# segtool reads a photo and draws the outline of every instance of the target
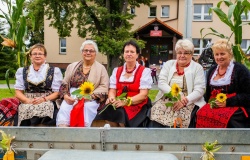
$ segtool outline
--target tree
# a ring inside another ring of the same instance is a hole
[[[250,25],[250,23],[249,22],[243,23],[241,17],[242,14],[245,14],[246,18],[250,10],[250,2],[247,0],[236,0],[234,3],[229,0],[223,0],[218,2],[217,6],[215,7],[210,8],[209,13],[213,12],[219,17],[221,21],[227,25],[231,30],[232,31],[230,35],[228,36],[225,35],[220,33],[214,29],[210,27],[211,33],[206,34],[204,37],[208,35],[214,35],[222,38],[226,38],[230,39],[234,34],[234,44],[233,49],[234,57],[236,61],[246,65],[250,70],[250,63],[245,54],[241,48],[242,38],[242,26],[245,25]],[[220,7],[223,2],[228,8],[228,13],[225,13]],[[201,29],[201,34],[204,29],[205,28]],[[250,48],[249,46],[248,51]]]
[[[17,0],[13,3],[12,0],[2,0],[2,2],[5,2],[9,11],[6,13],[2,10],[0,8],[0,18],[4,19],[6,20],[9,27],[7,36],[0,35],[3,40],[2,45],[6,47],[10,47],[11,48],[11,52],[7,54],[15,53],[18,67],[24,66],[27,62],[28,58],[26,55],[26,48],[27,50],[25,43],[24,43],[27,37],[27,20],[30,19],[34,27],[34,16],[30,13],[25,13],[24,8],[24,4],[25,0]],[[9,71],[11,70],[7,70],[5,76],[8,87],[10,88],[9,83]]]
[[[135,15],[130,14],[128,11],[128,6],[130,5],[139,7],[142,4],[149,5],[153,0],[81,0],[77,1],[73,0],[39,0],[44,2],[45,9],[45,13],[50,21],[52,20],[50,25],[56,28],[60,37],[65,37],[70,36],[71,31],[73,27],[76,27],[78,30],[78,35],[83,38],[85,38],[87,34],[90,34],[92,39],[96,41],[101,52],[107,56],[108,62],[108,72],[110,73],[113,68],[119,64],[117,60],[120,56],[122,47],[124,42],[134,37],[131,31],[132,24],[129,23],[129,20],[133,19]],[[142,41],[138,41],[142,48],[145,45]],[[73,20],[77,21],[75,26],[74,25]]]
[[[2,43],[2,41],[0,38],[0,49],[1,47],[0,54],[0,58],[1,56],[0,62],[1,66],[0,64],[0,79],[5,79],[5,73],[9,68],[9,73],[11,77],[13,77],[15,73],[15,71],[17,68],[17,64],[15,63],[13,63],[13,59],[16,59],[16,57],[14,53],[13,53],[11,49],[7,48],[4,48],[1,43]],[[6,31],[5,29],[7,24],[3,21],[0,20],[0,34],[2,35],[6,35]]]
[[[27,21],[27,35],[29,39],[29,44],[26,45],[29,47],[30,47],[34,45],[35,44],[40,43],[44,44],[44,9],[43,2],[42,2],[39,0],[34,0],[26,2],[25,6],[24,6],[27,11],[27,12],[32,13],[35,18],[35,27],[33,30],[33,25],[31,20],[29,18]]]

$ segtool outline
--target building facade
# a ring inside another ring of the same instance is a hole
[[[175,58],[174,46],[178,39],[189,38],[194,44],[195,48],[195,52],[194,56],[199,56],[208,43],[216,41],[220,37],[212,36],[207,36],[202,40],[200,30],[204,27],[203,35],[210,32],[209,27],[216,29],[219,32],[229,37],[231,34],[230,28],[220,21],[220,19],[214,14],[209,15],[209,8],[217,5],[218,0],[193,0],[191,5],[188,5],[186,0],[154,0],[150,6],[142,5],[138,7],[129,6],[130,13],[137,16],[130,22],[134,24],[131,30],[135,31],[135,37],[143,40],[146,42],[146,46],[141,51],[141,55],[148,58],[151,64],[158,64],[160,59],[164,61]],[[76,28],[72,30],[71,37],[61,38],[58,35],[56,29],[49,27],[50,21],[45,19],[44,26],[45,24],[45,38],[44,36],[45,45],[48,51],[47,62],[55,66],[58,66],[65,69],[68,64],[81,59],[80,48],[81,44],[85,39],[78,37]],[[250,25],[245,25],[243,28],[243,36],[242,47],[244,51],[250,46]],[[107,64],[106,56],[99,54],[97,56],[97,61],[103,64]],[[250,21],[250,13],[248,13],[249,16],[242,15],[242,20],[248,22]],[[192,18],[188,28],[186,20]],[[227,7],[222,5],[221,8],[226,12]],[[187,33],[191,35],[191,37],[185,37]],[[230,40],[233,41],[233,36]],[[90,36],[85,38],[92,38]]]

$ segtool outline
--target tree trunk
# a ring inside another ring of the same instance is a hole
[[[115,55],[109,55],[108,53],[107,58],[107,70],[109,75],[111,75],[114,68],[119,66],[119,57],[113,56]]]

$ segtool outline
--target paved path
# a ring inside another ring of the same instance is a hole
[[[6,88],[7,89],[8,88],[7,84],[0,84],[0,88]],[[14,84],[10,84],[10,88],[14,88]]]
[[[153,84],[152,86],[152,90],[158,90],[158,85],[157,84]],[[7,84],[0,84],[0,88],[6,88],[7,89],[8,88]],[[14,88],[14,84],[10,84],[10,88]]]

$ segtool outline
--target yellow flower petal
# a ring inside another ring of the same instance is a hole
[[[225,102],[227,98],[226,94],[222,93],[218,93],[220,94],[217,94],[216,99],[217,101],[221,102]]]
[[[175,83],[174,83],[171,88],[171,93],[173,97],[177,97],[181,91],[181,88]]]
[[[94,90],[94,86],[93,83],[89,82],[84,82],[80,87],[81,92],[79,93],[83,95],[83,96],[92,94],[93,90]]]

